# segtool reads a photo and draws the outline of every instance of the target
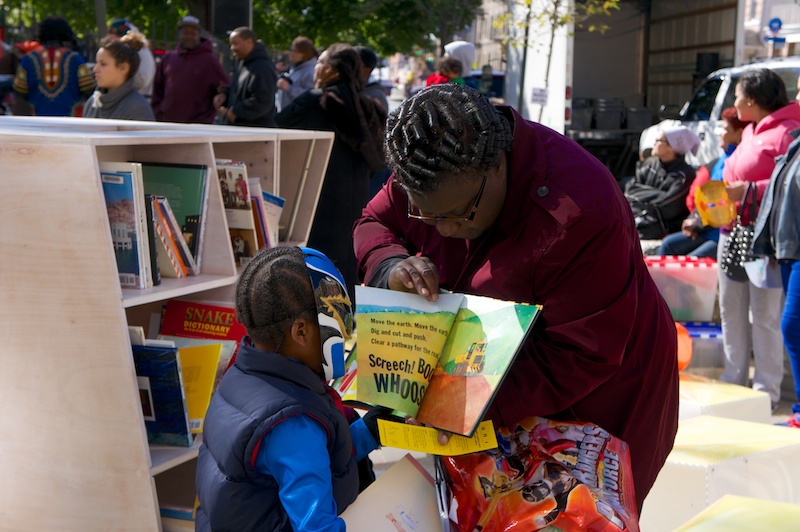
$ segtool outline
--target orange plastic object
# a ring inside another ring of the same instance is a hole
[[[686,327],[675,321],[676,330],[677,328],[678,350],[677,354],[678,362],[678,368],[680,372],[688,366],[691,361],[693,345],[692,344],[692,339]]]
[[[698,188],[695,192],[695,203],[704,226],[723,227],[731,224],[736,217],[736,204],[729,199],[724,182],[720,181],[708,181]]]

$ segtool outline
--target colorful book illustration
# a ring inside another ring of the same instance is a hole
[[[141,174],[137,174],[129,163],[121,163],[127,168],[116,168],[121,165],[110,163],[100,163],[101,179],[105,200],[120,283],[122,287],[143,289],[152,286],[152,275],[150,271],[150,260],[146,227],[146,217],[141,179]]]
[[[132,345],[132,349],[142,407],[149,443],[154,444],[181,446],[192,446],[193,438],[190,429],[179,354],[177,348],[160,345]]]
[[[465,294],[440,294],[438,301],[433,303],[418,295],[376,288],[356,286],[356,314],[358,337],[357,400],[365,403],[381,405],[406,413],[431,426],[465,436],[472,436],[522,345],[542,307]]]
[[[223,346],[219,343],[212,343],[204,345],[178,347],[180,355],[181,367],[188,412],[190,429],[193,434],[198,434],[202,433],[204,418],[213,392],[216,375]]]
[[[197,263],[185,238],[185,234],[180,226],[172,208],[168,198],[161,196],[156,196],[156,205],[158,209],[160,218],[166,225],[173,244],[177,247],[178,254],[182,263],[184,264],[187,274],[199,275],[199,264]]]
[[[253,209],[250,199],[250,193],[246,163],[225,159],[217,159],[216,165],[218,180],[222,196],[235,260],[237,265],[244,266],[255,254],[259,248]]]
[[[433,478],[412,456],[407,454],[393,465],[365,490],[357,498],[341,515],[346,524],[348,530],[377,532],[418,531],[428,531],[441,530],[441,521],[438,513],[436,491]]]
[[[207,188],[208,168],[204,165],[177,164],[142,162],[142,168],[144,188],[145,193],[166,197],[177,221],[179,230],[183,235],[193,259],[197,266],[195,273],[199,272],[204,225],[203,221],[207,200]]]

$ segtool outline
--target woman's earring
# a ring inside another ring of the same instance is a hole
[[[747,102],[747,106],[750,107],[752,106],[752,102]]]

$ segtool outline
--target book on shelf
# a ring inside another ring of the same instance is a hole
[[[188,273],[187,267],[182,257],[181,247],[178,240],[183,238],[181,234],[174,234],[172,227],[168,220],[164,210],[159,206],[159,201],[167,202],[166,198],[149,195],[153,199],[154,229],[155,227],[157,258],[161,276],[171,278],[178,278],[185,277]]]
[[[198,274],[201,263],[201,254],[205,223],[205,212],[208,195],[208,169],[206,165],[181,164],[146,162],[142,162],[142,173],[145,193],[166,197],[177,221],[179,230],[183,234],[193,260],[197,264],[193,271]]]
[[[155,197],[148,194],[144,194],[144,201],[147,225],[148,246],[149,250],[150,268],[152,278],[153,286],[157,286],[161,284],[161,275],[158,256],[158,248],[157,241],[159,238],[156,232],[156,214]]]
[[[154,286],[150,263],[149,238],[147,234],[147,217],[145,209],[141,170],[140,166],[133,163],[100,163],[100,174],[113,245],[121,287],[142,289]]]
[[[186,396],[183,381],[179,352],[175,346],[168,343],[147,339],[145,345],[132,345],[133,356],[143,414],[149,443],[154,444],[191,447],[193,439],[189,424]]]
[[[259,248],[255,219],[255,215],[250,198],[247,170],[245,163],[228,159],[217,159],[216,164],[219,184],[223,200],[230,237],[235,260],[237,265],[244,266],[255,254]]]
[[[429,302],[420,295],[377,288],[356,286],[356,321],[358,334],[356,395],[359,402],[383,406],[406,413],[423,423],[446,431],[471,437],[474,433],[513,362],[541,310],[540,306],[519,303],[466,294],[442,293],[437,302]]]
[[[273,246],[279,242],[279,231],[284,228],[280,226],[280,220],[286,199],[270,193],[266,191],[262,191],[262,197],[268,226],[270,230],[270,235]]]
[[[230,362],[237,348],[238,343],[232,340],[225,340],[198,338],[192,338],[170,335],[159,334],[157,338],[163,340],[172,341],[180,349],[187,347],[214,345],[218,345],[220,350],[212,388],[212,391],[216,390],[222,377]]]
[[[186,271],[186,275],[199,275],[199,265],[193,255],[185,238],[185,234],[180,226],[172,208],[168,198],[161,196],[155,196],[156,200],[155,205],[158,211],[159,219],[164,225],[169,235],[171,243],[177,250],[177,254]]]
[[[222,343],[210,343],[204,345],[178,346],[190,428],[193,434],[201,434],[205,416],[213,391],[222,348]]]
[[[253,210],[254,219],[259,249],[269,248],[274,246],[272,241],[263,198],[263,192],[259,178],[255,177],[249,177],[248,182],[251,202]]]
[[[442,523],[439,513],[435,485],[432,477],[411,454],[406,454],[403,458],[397,461],[358,496],[355,501],[342,512],[341,516],[349,530],[377,532],[396,532],[400,530],[434,531],[442,529]]]

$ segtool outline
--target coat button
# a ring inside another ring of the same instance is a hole
[[[537,190],[536,192],[539,197],[545,197],[549,192],[549,188],[546,186],[540,186]]]

